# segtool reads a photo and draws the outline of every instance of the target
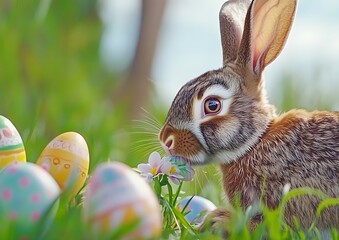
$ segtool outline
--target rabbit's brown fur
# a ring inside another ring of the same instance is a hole
[[[308,187],[320,190],[331,198],[339,197],[339,112],[292,110],[279,116],[275,113],[275,108],[267,102],[262,73],[264,68],[278,56],[285,42],[292,23],[297,0],[230,0],[223,5],[220,14],[224,65],[221,69],[210,71],[185,84],[174,99],[165,123],[159,135],[160,142],[167,153],[177,156],[194,165],[213,163],[220,163],[224,189],[231,203],[235,200],[235,196],[239,194],[242,207],[245,209],[261,200],[269,207],[275,209],[281,201],[284,186],[289,183],[291,188]],[[296,216],[302,227],[309,227],[316,219],[316,209],[322,199],[313,195],[303,195],[289,201],[285,210],[285,219],[288,224],[293,225],[293,217]],[[339,206],[333,206],[325,210],[317,221],[318,228],[339,227]],[[218,209],[207,216],[214,226],[220,225],[231,217],[231,211]],[[261,221],[261,217],[254,217],[250,223],[250,229],[254,229]],[[207,103],[211,100],[212,110]],[[203,223],[202,227],[209,226]]]
[[[292,110],[273,120],[264,134],[248,153],[236,161],[221,166],[223,177],[224,188],[230,200],[234,200],[235,194],[240,194],[242,206],[246,208],[259,199],[261,191],[263,191],[262,201],[271,208],[276,208],[280,202],[285,183],[291,184],[291,188],[308,187],[320,189],[331,197],[339,197],[339,113],[321,112],[307,112],[303,110]],[[303,227],[309,227],[315,218],[315,212],[320,200],[317,196],[306,195],[288,203],[285,214],[287,223],[293,224],[292,216],[297,215]],[[330,208],[323,213],[319,222],[319,227],[339,226],[339,206]]]

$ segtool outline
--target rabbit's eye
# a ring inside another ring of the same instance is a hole
[[[205,100],[204,105],[204,114],[206,115],[211,114],[215,114],[219,112],[220,112],[221,108],[221,103],[219,99],[217,98],[209,98]]]

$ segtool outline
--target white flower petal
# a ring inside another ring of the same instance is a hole
[[[172,173],[174,174],[169,174],[169,177],[173,177],[179,179],[184,179],[184,175],[183,177],[180,173]]]
[[[142,164],[140,164],[137,166],[138,170],[142,173],[150,173],[151,169],[152,168],[150,164],[140,163]]]
[[[178,178],[169,176],[170,179],[174,184],[179,185],[180,183],[180,182]]]
[[[155,151],[156,152],[152,152],[149,157],[148,161],[151,166],[154,167],[158,167],[161,163],[161,157],[159,153]]]
[[[172,167],[172,164],[169,162],[163,159],[162,162],[161,166],[160,167],[160,172],[165,174],[168,175],[170,174],[170,171]]]

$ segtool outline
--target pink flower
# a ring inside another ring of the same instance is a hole
[[[179,173],[178,168],[170,163],[168,159],[170,159],[165,157],[163,158],[163,162],[161,166],[161,172],[168,176],[171,181],[175,184],[177,185],[181,182],[178,180],[183,180],[183,176]]]
[[[162,159],[163,163],[161,167],[161,172],[167,175],[171,180],[174,184],[180,184],[179,180],[187,181],[191,181],[192,180],[195,173],[193,168],[188,164],[180,160],[180,158],[172,157],[165,157]]]
[[[137,166],[138,170],[142,173],[140,175],[144,178],[149,182],[152,182],[154,177],[160,174],[167,175],[173,183],[178,185],[180,182],[180,180],[187,181],[191,181],[194,175],[194,171],[192,167],[184,162],[179,159],[181,158],[171,157],[165,157],[161,158],[160,154],[157,152],[152,152],[148,160],[148,163],[142,163]]]
[[[141,172],[140,176],[144,178],[149,182],[151,182],[152,181],[154,176],[157,176],[160,172],[160,168],[162,163],[160,154],[157,152],[152,152],[148,159],[148,163],[142,163],[137,166],[138,170]]]

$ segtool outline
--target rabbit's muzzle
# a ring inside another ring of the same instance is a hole
[[[184,158],[188,162],[194,164],[198,156],[201,152],[203,148],[201,144],[194,134],[190,130],[184,129],[174,129],[171,125],[167,124],[160,130],[159,139],[162,146],[165,152],[169,155]]]

